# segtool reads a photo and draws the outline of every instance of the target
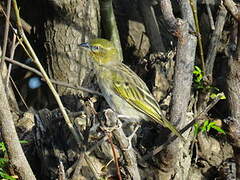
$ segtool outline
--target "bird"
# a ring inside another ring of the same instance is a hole
[[[138,121],[144,120],[148,121],[152,121],[156,123],[160,124],[164,127],[169,129],[173,133],[180,138],[185,142],[185,138],[181,134],[163,115],[161,111],[158,103],[151,93],[144,81],[132,70],[126,65],[122,62],[118,53],[119,53],[114,44],[109,40],[100,38],[96,38],[91,40],[88,42],[81,43],[80,46],[88,50],[89,55],[91,58],[93,63],[94,71],[96,75],[97,82],[103,96],[107,102],[111,109],[112,109],[119,114]]]

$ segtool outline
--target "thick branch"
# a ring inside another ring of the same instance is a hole
[[[237,6],[234,1],[230,0],[223,0],[223,3],[226,8],[228,11],[236,20],[237,21],[239,22],[240,20],[240,13],[237,7]]]
[[[139,3],[140,10],[141,10],[147,34],[149,36],[152,50],[155,51],[165,52],[165,48],[162,39],[160,29],[158,25],[152,4],[149,0],[140,0]]]
[[[176,33],[177,34],[176,30],[176,26],[177,20],[174,15],[173,12],[172,6],[170,0],[161,0],[159,1],[161,10],[163,14],[164,20],[165,20],[167,25],[170,27],[170,31],[172,32],[172,31]]]
[[[217,49],[219,45],[221,35],[222,35],[223,28],[225,23],[225,19],[227,14],[227,12],[224,6],[220,6],[216,20],[215,26],[215,30],[213,32],[210,43],[208,47],[208,52],[206,60],[206,76],[209,77],[210,80],[212,80],[212,73],[217,52]]]
[[[197,41],[195,37],[189,33],[189,26],[194,27],[194,23],[192,11],[188,1],[186,0],[181,1],[181,9],[184,20],[176,19],[173,14],[170,0],[160,0],[160,4],[163,15],[169,26],[174,33],[178,38],[177,51],[175,69],[172,102],[171,100],[170,119],[171,123],[177,125],[178,129],[186,124],[187,124],[186,116],[188,103],[190,98],[191,87],[192,81],[192,74],[194,63]],[[162,179],[168,179],[172,176],[173,168],[177,165],[177,161],[182,155],[180,150],[181,144],[179,141],[174,141],[162,152],[160,156],[161,166],[161,173],[163,177]]]
[[[1,130],[4,141],[6,144],[8,155],[9,155],[10,163],[13,167],[20,179],[29,180],[34,180],[36,179],[31,169],[25,156],[19,141],[14,124],[8,101],[6,95],[3,82],[1,76],[0,79],[0,112]]]

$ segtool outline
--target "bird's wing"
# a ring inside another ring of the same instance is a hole
[[[131,105],[138,110],[163,125],[160,109],[158,104],[150,92],[146,85],[131,69],[124,65],[118,67],[119,69],[115,71],[113,71],[112,79],[113,89],[116,93],[117,94],[124,99]]]
[[[112,87],[115,92],[121,97],[126,100],[129,104],[155,121],[159,123],[165,127],[170,129],[172,132],[178,136],[185,142],[185,139],[171,123],[164,117],[163,117],[159,106],[157,102],[152,95],[144,82],[129,68],[124,65],[117,67],[120,69],[112,71]]]

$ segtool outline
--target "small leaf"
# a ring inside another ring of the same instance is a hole
[[[203,71],[197,66],[194,66],[195,70],[200,73]]]
[[[211,127],[220,133],[226,134],[224,130],[220,127],[215,125],[214,125]]]
[[[218,92],[220,91],[219,88],[215,87],[212,87],[212,89]]]
[[[207,126],[207,132],[209,132],[212,127],[213,126],[217,123],[214,122],[210,122]]]
[[[0,158],[0,167],[5,167],[7,165],[8,161],[8,159],[4,158]]]
[[[6,152],[6,147],[4,143],[5,142],[0,142],[0,149],[2,152]]]
[[[1,177],[8,180],[16,180],[16,178],[12,178],[14,177],[8,175],[6,172],[2,171],[0,171],[0,177]]]
[[[211,99],[215,99],[217,96],[218,95],[214,93],[213,92],[210,96]]]
[[[220,95],[220,99],[222,100],[226,99],[226,97],[223,93],[223,95]]]
[[[194,125],[194,136],[196,137],[199,132],[199,125],[200,124],[196,123]]]
[[[203,133],[207,131],[207,125],[209,124],[209,120],[205,120],[202,127],[201,128],[201,129]]]
[[[199,72],[195,70],[194,69],[193,74],[195,74],[195,75],[199,74]]]

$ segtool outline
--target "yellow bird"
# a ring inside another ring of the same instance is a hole
[[[165,127],[169,129],[184,141],[186,140],[176,129],[162,114],[159,105],[150,92],[148,88],[142,79],[134,72],[128,67],[120,61],[119,57],[118,52],[113,43],[105,39],[94,39],[88,42],[80,44],[80,46],[88,49],[91,57],[93,58],[93,62],[98,84],[104,97],[108,103],[111,108],[116,112],[127,117],[138,120],[151,120],[160,124]]]

